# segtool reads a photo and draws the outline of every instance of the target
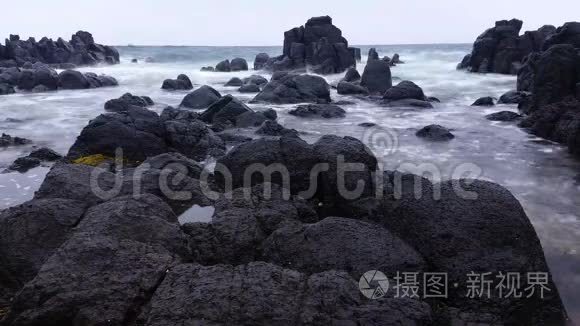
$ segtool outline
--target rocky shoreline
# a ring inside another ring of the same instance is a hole
[[[340,119],[348,112],[331,99],[331,87],[324,77],[312,74],[346,73],[336,87],[338,93],[374,103],[381,108],[433,109],[437,99],[426,95],[419,85],[405,79],[394,86],[390,68],[402,62],[397,55],[381,58],[374,48],[361,75],[353,66],[361,52],[350,46],[329,16],[311,18],[305,25],[285,32],[284,55],[272,59],[258,53],[253,67],[273,72],[269,81],[260,75],[231,79],[225,85],[256,94],[249,102],[263,104],[264,108],[252,108],[241,99],[208,86],[196,87],[185,73],[161,83],[165,92],[188,91],[178,107],[167,107],[159,114],[150,109],[155,101],[148,96],[128,93],[104,103],[103,113],[88,122],[64,157],[47,149],[37,150],[22,158],[21,164],[56,161],[32,200],[0,212],[0,325],[385,325],[568,325],[567,315],[550,274],[539,239],[520,203],[505,187],[483,180],[458,179],[434,183],[422,176],[382,170],[373,152],[358,138],[325,135],[311,145],[302,139],[300,130],[285,128],[269,105],[286,104],[296,105],[288,114],[305,119]],[[573,152],[580,148],[579,84],[578,52],[572,45],[554,45],[545,51],[530,55],[519,71],[518,90],[502,95],[501,103],[518,103],[525,116],[499,112],[488,116],[489,120],[516,121],[547,138],[567,143]],[[378,269],[393,282],[403,273],[444,274],[449,285],[444,296],[427,296],[426,279],[417,280],[417,296],[370,299],[361,290],[362,275]],[[482,273],[495,282],[510,273],[519,275],[520,296],[503,296],[508,289],[493,285],[490,296],[474,295],[467,288],[472,273]],[[66,70],[57,75],[56,87],[71,89],[113,85],[112,78]],[[444,126],[429,125],[416,132],[416,136],[431,141],[450,141],[457,136]],[[212,208],[211,222],[179,223],[179,218],[195,207]],[[213,71],[248,71],[247,62],[235,59],[220,62]],[[29,141],[3,134],[1,146],[19,146]],[[476,100],[473,107],[495,105],[493,97]],[[19,82],[27,76],[41,80],[24,68],[18,68]],[[529,274],[546,277],[539,288]],[[240,128],[254,132],[250,138],[239,134]],[[355,164],[357,169],[345,168],[344,164]]]

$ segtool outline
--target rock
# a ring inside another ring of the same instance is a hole
[[[112,112],[119,112],[128,111],[131,106],[135,106],[144,108],[150,106],[154,104],[152,100],[148,97],[144,96],[135,96],[130,93],[126,93],[117,99],[113,99],[106,102],[104,106],[105,111]]]
[[[225,60],[218,63],[215,68],[215,71],[220,72],[230,72],[231,70],[230,62],[229,60]]]
[[[138,63],[138,59],[134,58],[132,60],[131,58],[131,63]]]
[[[82,65],[91,65],[101,63],[115,64],[119,63],[119,53],[115,48],[95,43],[92,37],[86,36],[91,34],[83,31],[79,31],[73,35],[69,43],[60,37],[56,42],[51,39],[44,37],[38,42],[32,37],[27,40],[22,40],[18,37],[14,37],[6,40],[5,45],[0,48],[0,62],[5,62],[5,65],[14,66],[22,66],[30,70],[32,63],[39,63],[55,65],[69,64]],[[45,86],[50,88],[50,84]]]
[[[570,152],[576,155],[580,155],[580,114],[578,114],[580,108],[580,102],[576,99],[570,97],[559,102],[543,106],[531,112],[520,124],[521,127],[526,128],[533,134],[554,141],[567,145]]]
[[[141,162],[150,156],[154,156],[169,151],[165,139],[165,126],[157,114],[144,108],[134,106],[130,106],[127,111],[103,114],[94,119],[83,129],[67,155],[68,159],[76,159],[87,156],[99,154],[115,158],[117,148],[123,150],[123,159],[135,162]]]
[[[19,137],[14,137],[7,134],[2,133],[1,137],[0,138],[0,148],[4,147],[26,145],[32,143],[32,141],[28,139]]]
[[[423,196],[400,200],[384,223],[389,230],[395,233],[419,252],[433,270],[447,274],[449,284],[466,284],[468,273],[490,272],[488,279],[492,280],[507,270],[525,275],[529,272],[549,272],[539,240],[532,225],[518,201],[508,190],[496,184],[485,181],[464,179],[447,181],[421,189]],[[490,299],[487,297],[471,299],[467,298],[467,289],[449,287],[449,298],[446,302],[451,306],[456,305],[481,313],[490,312],[501,317],[501,322],[508,324],[564,325],[565,313],[554,284],[549,280],[546,285],[551,291],[545,291],[543,300],[537,290],[530,298],[523,301],[519,298],[499,296],[498,289],[491,289]],[[523,277],[519,289],[526,289],[527,279]],[[434,198],[434,191],[441,194]]]
[[[267,119],[272,120],[276,120],[277,118],[277,112],[273,109],[269,108],[271,109],[267,109],[263,111],[262,112],[262,113]]]
[[[187,123],[180,121],[166,121],[165,126],[167,133],[167,145],[175,149],[179,152],[192,159],[201,161],[206,159],[207,156],[214,156],[218,157],[224,154],[225,149],[225,145],[221,139],[215,135],[213,131],[206,126],[202,121],[197,120],[192,122]]]
[[[395,53],[392,58],[391,63],[396,64],[403,64],[404,62],[400,60],[400,57],[398,53]]]
[[[259,135],[272,136],[279,136],[298,137],[298,132],[294,129],[288,129],[284,127],[275,121],[269,120],[265,120],[260,127],[255,133]]]
[[[304,273],[313,274],[330,270],[341,270],[348,271],[354,279],[360,278],[364,273],[370,270],[379,270],[389,277],[395,277],[398,272],[420,272],[426,270],[426,265],[420,255],[408,245],[387,230],[374,224],[347,218],[329,217],[317,223],[304,225],[290,224],[275,231],[264,241],[264,260],[287,268],[291,268]],[[367,249],[372,248],[384,254],[376,255]]]
[[[309,67],[314,72],[320,74],[327,74],[340,73],[351,67],[356,65],[355,55],[356,51],[352,48],[348,48],[348,41],[343,37],[340,29],[333,25],[330,17],[326,16],[322,19],[319,17],[314,17],[308,20],[304,26],[294,28],[285,32],[284,35],[283,54],[281,56],[269,59],[265,67],[270,70],[277,71],[284,71],[299,70]]]
[[[183,74],[181,74],[176,78],[178,79],[166,79],[163,83],[161,88],[167,90],[189,90],[193,88],[193,85],[189,77]]]
[[[342,118],[346,115],[346,111],[340,107],[336,105],[332,104],[309,104],[307,105],[300,105],[295,109],[288,112],[291,115],[300,117],[305,118],[313,117],[324,118]]]
[[[15,93],[14,87],[5,83],[0,83],[0,95],[4,95],[13,94]]]
[[[209,66],[205,67],[203,67],[202,66],[201,71],[209,72],[211,72],[215,71],[215,68],[210,66]]]
[[[423,128],[416,132],[416,136],[422,138],[433,141],[447,141],[456,137],[446,128],[442,126],[438,125],[430,125]]]
[[[499,98],[498,104],[518,104],[531,95],[530,93],[523,91],[508,91]]]
[[[258,93],[260,92],[260,88],[258,85],[254,84],[246,84],[248,85],[243,85],[237,90],[241,93]]]
[[[230,67],[231,71],[247,71],[248,69],[248,65],[246,60],[242,58],[235,58],[231,60]]]
[[[518,77],[518,90],[526,90],[532,93],[530,100],[526,101],[525,105],[522,109],[525,113],[529,113],[534,110],[545,105],[558,102],[569,96],[575,96],[576,85],[580,80],[580,55],[572,45],[566,44],[553,46],[544,52],[535,56],[530,56],[522,68]],[[522,87],[521,83],[528,83],[527,87]]]
[[[350,82],[354,82],[359,81],[361,77],[356,68],[352,67],[347,70],[343,79],[341,80],[343,81]]]
[[[378,53],[375,48],[370,48],[368,53],[367,62],[373,60],[379,60],[379,56]]]
[[[254,62],[254,70],[259,70],[263,69],[270,58],[268,54],[266,53],[260,53],[256,55]]]
[[[236,118],[240,115],[247,112],[252,112],[252,110],[246,105],[233,96],[228,94],[220,99],[214,103],[205,111],[200,115],[199,119],[207,123],[224,123],[228,122],[235,123]]]
[[[383,99],[389,101],[396,101],[406,99],[413,99],[423,101],[427,100],[424,94],[422,89],[414,83],[410,81],[403,81],[398,84],[388,89],[383,95]]]
[[[368,90],[365,88],[361,86],[354,84],[350,82],[342,81],[340,81],[337,86],[337,93],[339,94],[346,95],[359,94],[364,95],[368,95]]]
[[[163,122],[170,120],[177,120],[187,122],[191,122],[199,119],[199,113],[192,111],[188,109],[178,109],[168,106],[162,112],[160,118]]]
[[[51,90],[47,87],[43,85],[37,85],[30,91],[33,93],[38,93],[47,92]]]
[[[567,44],[571,45],[576,48],[580,48],[580,22],[567,22],[562,26],[557,29],[551,33],[549,35],[543,44],[542,47],[543,50],[547,50],[554,45],[561,44]]]
[[[308,275],[263,262],[255,262],[241,266],[224,265],[204,266],[196,264],[183,264],[172,269],[153,297],[148,314],[147,324],[153,326],[174,325],[185,319],[195,324],[247,324],[258,325],[276,323],[283,325],[303,325],[308,324],[335,325],[361,324],[392,325],[398,323],[408,325],[419,325],[428,323],[431,319],[431,312],[428,305],[417,300],[385,298],[379,303],[362,297],[357,283],[344,272],[328,271],[312,275]],[[214,293],[208,298],[204,293]],[[238,305],[239,301],[247,304]]]
[[[22,173],[26,172],[31,169],[40,166],[41,162],[42,161],[37,158],[27,156],[25,157],[21,157],[15,160],[7,169],[7,171],[16,171]]]
[[[53,90],[57,89],[58,85],[58,75],[55,70],[52,69],[45,65],[38,64],[34,66],[30,65],[30,69],[23,69],[20,73],[18,83],[17,85],[19,89],[24,90],[31,90],[38,86],[44,86],[48,90]]]
[[[364,122],[357,125],[363,127],[367,128],[374,127],[378,125],[376,123],[368,122]]]
[[[217,101],[221,98],[221,94],[216,90],[209,86],[204,85],[185,96],[180,105],[180,107],[195,109],[204,109],[208,107]]]
[[[147,299],[155,290],[162,281],[170,267],[181,262],[187,254],[187,241],[176,222],[176,218],[171,209],[155,196],[147,195],[136,199],[128,197],[121,198],[90,208],[85,215],[73,234],[45,263],[34,280],[26,284],[15,299],[8,319],[14,324],[34,324],[65,323],[72,320],[81,320],[89,324],[122,324],[128,319],[134,319]],[[47,299],[39,301],[40,297]]]
[[[361,86],[362,86],[368,89],[369,93],[383,95],[388,89],[392,87],[391,73],[389,64],[381,60],[369,60],[366,65],[362,75],[361,82]]]
[[[487,120],[496,121],[513,121],[522,118],[522,116],[521,115],[514,112],[508,111],[501,111],[499,112],[493,113],[485,116]]]
[[[490,97],[483,97],[478,99],[471,105],[474,106],[493,106],[495,105],[494,100],[494,98]]]
[[[87,79],[81,72],[73,70],[65,70],[59,74],[59,88],[66,89],[85,89],[90,87],[89,81]]]
[[[287,104],[308,102],[313,103],[328,103],[331,101],[330,96],[329,86],[324,78],[317,76],[304,74],[302,75],[286,73],[275,73],[270,81],[256,97],[252,101],[253,103],[262,102],[280,104]]]
[[[238,87],[243,85],[243,81],[240,78],[236,77],[232,77],[228,82],[223,85],[226,86],[233,86]]]
[[[433,106],[430,102],[421,100],[411,99],[402,99],[404,100],[390,101],[386,100],[388,101],[383,102],[384,105],[388,107],[403,107],[422,108],[433,108]]]
[[[250,111],[246,111],[236,116],[235,119],[234,125],[239,128],[257,127],[261,125],[265,121],[269,119],[261,112]]]
[[[260,86],[268,83],[268,80],[265,78],[259,75],[251,75],[251,76],[244,78],[243,81],[244,84],[251,85],[251,84]]]
[[[432,102],[438,103],[442,102],[436,97],[434,97],[430,96],[432,97],[427,97],[427,101]]]
[[[49,148],[43,147],[42,148],[36,149],[32,151],[29,155],[29,157],[37,158],[38,159],[42,161],[56,161],[62,158],[62,155]]]
[[[85,204],[79,201],[55,198],[34,200],[3,210],[0,214],[0,251],[4,260],[0,268],[0,285],[15,292],[24,284],[33,278],[47,259],[67,240],[68,236],[81,219],[85,210]]]

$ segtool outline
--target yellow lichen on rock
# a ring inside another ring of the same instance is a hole
[[[92,166],[97,166],[101,164],[106,161],[110,161],[115,159],[114,158],[100,154],[94,154],[92,155],[86,156],[78,158],[74,160],[73,161],[74,164],[80,164]]]

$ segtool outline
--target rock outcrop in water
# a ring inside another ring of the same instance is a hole
[[[479,323],[531,325],[564,325],[566,315],[549,274],[539,240],[519,202],[504,187],[486,181],[455,180],[434,184],[418,176],[376,170],[379,163],[368,147],[355,138],[326,135],[311,145],[299,138],[296,133],[268,121],[261,127],[267,138],[247,141],[224,154],[223,141],[216,138],[207,123],[237,123],[241,116],[258,114],[233,97],[224,96],[202,113],[168,108],[160,115],[136,105],[124,111],[104,114],[88,123],[64,161],[54,164],[32,201],[0,212],[0,308],[6,308],[5,325],[66,324],[73,320],[92,325],[174,325],[186,322],[221,324],[407,324],[462,324]],[[392,298],[395,283],[381,300],[369,300],[360,292],[359,281],[364,272],[378,268],[394,282],[399,273],[447,273],[448,297],[421,300],[422,290],[415,296]],[[533,285],[524,277],[529,273],[547,273],[542,299],[539,290],[524,298],[502,297],[494,287],[491,299],[466,294],[469,272],[488,271],[492,280],[508,271],[523,274],[521,290]],[[211,222],[180,225],[177,216],[195,205],[215,207]],[[123,166],[98,165],[120,147],[124,154]],[[219,157],[214,175],[208,176],[201,162],[208,153]],[[258,167],[259,172],[279,164],[287,170],[289,184],[281,173],[245,173],[247,168]],[[338,159],[360,165],[356,170],[343,171]],[[342,192],[344,187],[349,190],[361,189],[354,198]],[[322,163],[327,165],[312,178],[312,171]],[[419,184],[421,196],[414,195]],[[383,187],[376,189],[379,178]]]
[[[51,39],[44,37],[38,42],[32,37],[27,40],[21,40],[18,35],[12,35],[5,41],[5,45],[0,45],[0,67],[23,67],[27,62],[32,64],[37,62],[59,66],[62,64],[70,64],[78,66],[102,63],[114,64],[119,63],[119,52],[113,47],[99,44],[94,41],[93,37],[90,33],[83,31],[79,31],[73,34],[71,40],[67,42],[60,37],[56,42]]]
[[[477,38],[473,46],[472,52],[466,56],[458,66],[459,69],[467,69],[472,72],[487,73],[516,74],[520,68],[525,57],[532,53],[542,50],[547,39],[556,31],[555,27],[547,25],[542,27],[536,31],[527,31],[523,35],[519,35],[523,22],[517,19],[497,21],[494,27],[487,30]]]
[[[319,76],[303,74],[298,74],[283,72],[278,72],[273,74],[271,80],[265,85],[263,89],[251,102],[258,102],[282,104],[289,104],[306,102],[315,103],[328,103],[331,101],[330,96],[330,87],[324,78]]]
[[[357,57],[360,58],[360,50],[352,47],[348,47],[348,42],[342,35],[342,31],[332,24],[332,18],[328,16],[314,17],[308,20],[304,26],[294,28],[284,33],[283,55],[269,59],[264,64],[265,56],[257,57],[254,66],[274,71],[280,71],[299,70],[307,68],[318,74],[327,74],[340,73],[351,67],[356,65]]]

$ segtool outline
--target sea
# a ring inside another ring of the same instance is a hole
[[[464,177],[472,177],[494,181],[508,188],[522,204],[540,239],[560,294],[573,319],[580,323],[580,213],[580,160],[573,158],[563,146],[536,137],[517,127],[515,123],[491,122],[484,115],[504,110],[517,112],[516,105],[497,105],[493,107],[471,107],[478,97],[489,96],[498,98],[505,92],[516,88],[516,77],[493,74],[473,74],[456,70],[456,65],[471,48],[470,44],[438,44],[433,45],[373,45],[382,57],[398,53],[404,63],[392,68],[393,81],[410,80],[422,87],[427,96],[435,96],[441,101],[431,109],[389,108],[378,106],[371,102],[330,92],[334,101],[347,100],[355,103],[343,106],[347,117],[339,119],[304,119],[287,114],[295,105],[249,105],[253,107],[268,107],[277,110],[281,125],[299,130],[306,141],[311,142],[326,134],[356,137],[364,141],[375,153],[385,169],[411,170],[418,166],[435,168],[434,180]],[[195,86],[210,85],[223,94],[231,94],[245,101],[250,101],[254,94],[240,94],[236,88],[223,86],[231,78],[259,74],[269,78],[269,73],[251,70],[255,55],[263,51],[273,56],[282,53],[281,47],[135,46],[120,46],[121,64],[81,68],[82,71],[111,75],[119,81],[119,87],[39,93],[20,93],[0,97],[0,132],[31,139],[35,146],[48,146],[64,155],[88,121],[104,112],[104,103],[125,93],[150,96],[156,103],[152,109],[160,113],[167,106],[178,106],[188,91],[165,91],[161,89],[162,80],[182,74],[188,75]],[[0,209],[11,207],[31,199],[50,168],[44,165],[24,173],[0,173]],[[440,143],[426,142],[414,136],[417,130],[429,124],[438,124],[450,128],[456,137],[452,141]],[[244,57],[249,63],[250,71],[225,73],[199,71],[202,66],[215,66],[220,60]],[[30,152],[33,145],[0,149],[0,172],[16,159]],[[363,57],[357,68],[362,74],[369,46],[360,46]],[[344,74],[324,76],[330,84],[336,83]],[[365,122],[375,123],[378,127],[366,128],[358,125]]]

